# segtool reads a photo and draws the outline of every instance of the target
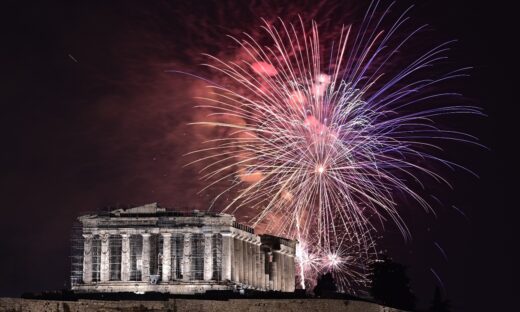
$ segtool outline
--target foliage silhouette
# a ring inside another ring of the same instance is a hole
[[[385,256],[371,264],[371,276],[372,284],[370,290],[370,294],[375,300],[377,302],[386,306],[407,310],[414,310],[416,299],[410,288],[410,281],[407,275],[407,269],[404,265],[394,262]]]
[[[432,302],[432,304],[428,311],[433,312],[450,312],[450,304],[449,300],[443,300],[438,285],[435,289],[434,296]]]
[[[337,287],[333,277],[331,273],[327,273],[322,275],[318,276],[317,284],[314,289],[314,294],[319,297],[329,297],[334,296],[335,293],[336,295]]]

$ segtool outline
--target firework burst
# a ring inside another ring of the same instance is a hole
[[[370,282],[367,277],[369,273],[369,268],[371,264],[377,257],[376,248],[373,237],[367,235],[359,237],[359,233],[345,231],[341,233],[337,240],[334,240],[331,245],[318,244],[314,241],[301,240],[297,246],[296,255],[298,267],[298,280],[300,288],[305,289],[313,289],[319,276],[328,273],[332,274],[340,291],[355,293],[364,290],[369,286]]]
[[[305,279],[325,271],[334,273],[346,288],[366,282],[365,269],[376,248],[371,234],[378,224],[391,219],[406,237],[410,235],[398,211],[396,194],[406,195],[427,211],[431,207],[414,189],[425,175],[448,183],[436,172],[421,163],[438,163],[449,167],[458,166],[435,155],[436,141],[445,139],[471,143],[475,139],[463,133],[441,129],[435,121],[439,116],[455,114],[481,114],[475,107],[452,105],[439,105],[439,99],[457,95],[453,93],[438,93],[435,87],[448,80],[465,75],[466,67],[442,74],[432,74],[432,66],[445,59],[447,44],[438,45],[408,62],[399,53],[422,28],[416,29],[403,36],[401,31],[407,20],[406,11],[386,30],[380,28],[389,9],[378,15],[376,5],[370,7],[360,27],[347,26],[342,28],[334,42],[321,43],[317,23],[285,24],[282,20],[277,24],[265,23],[264,29],[270,42],[262,45],[249,35],[242,40],[233,38],[240,47],[243,57],[240,62],[227,62],[211,56],[209,66],[226,78],[225,84],[211,86],[214,95],[203,99],[206,103],[200,106],[212,111],[207,120],[195,124],[229,129],[229,135],[211,141],[212,146],[193,152],[201,156],[195,162],[205,162],[201,177],[209,182],[206,189],[224,181],[231,181],[229,188],[219,195],[235,194],[222,211],[233,212],[246,208],[256,212],[251,221],[253,226],[264,224],[267,232],[300,240],[298,255],[302,287]]]

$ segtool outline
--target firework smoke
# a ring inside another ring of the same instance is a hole
[[[211,56],[209,66],[225,78],[210,87],[213,92],[212,97],[201,97],[204,102],[200,107],[211,111],[206,120],[195,123],[201,126],[227,129],[227,135],[207,142],[209,146],[191,153],[202,156],[189,164],[205,164],[200,173],[208,183],[203,191],[223,182],[231,183],[216,199],[236,193],[223,210],[227,212],[252,211],[251,223],[267,232],[300,240],[298,255],[301,287],[305,286],[306,280],[326,271],[332,272],[340,282],[342,289],[353,289],[358,285],[366,285],[366,267],[376,253],[372,234],[379,225],[390,219],[407,238],[410,234],[398,211],[398,198],[405,195],[426,210],[432,209],[415,189],[424,175],[446,183],[442,176],[424,164],[435,163],[450,167],[460,166],[435,155],[439,140],[454,140],[460,142],[473,142],[474,138],[464,133],[442,129],[435,120],[445,115],[462,114],[481,114],[477,108],[457,105],[440,104],[442,99],[453,97],[454,93],[436,91],[436,87],[448,80],[466,75],[467,67],[436,75],[431,68],[445,59],[448,43],[435,46],[412,60],[400,56],[400,52],[421,31],[422,27],[403,34],[407,10],[386,30],[382,28],[391,5],[377,15],[377,2],[369,8],[360,26],[341,26],[332,41],[327,33],[327,43],[320,39],[319,25],[313,21],[309,26],[301,19],[299,23],[265,22],[263,28],[269,39],[268,43],[256,41],[253,36],[245,35],[244,39],[234,39],[241,51],[239,61],[227,61]]]

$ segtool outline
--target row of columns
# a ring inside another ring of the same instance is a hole
[[[100,281],[105,282],[110,280],[110,269],[109,234],[104,233],[100,235],[101,244],[100,261]],[[92,269],[93,263],[92,244],[93,234],[84,234],[83,277],[83,283],[92,283]],[[162,274],[161,279],[168,282],[171,278],[172,267],[171,256],[171,243],[172,233],[161,233],[163,240]],[[121,234],[122,239],[121,254],[121,281],[130,281],[130,234]],[[213,233],[208,232],[204,234],[204,269],[203,276],[204,280],[211,280],[213,276],[213,262],[212,255]],[[222,233],[222,280],[231,280],[231,265],[230,261],[231,237],[231,233]],[[141,233],[142,238],[141,277],[141,281],[149,281],[150,277],[150,233]],[[192,233],[184,233],[183,246],[183,258],[181,262],[183,276],[183,280],[189,280],[191,272],[191,260],[192,252],[191,243]]]
[[[293,292],[295,288],[295,271],[294,255],[289,252],[285,249],[280,250],[266,251],[262,250],[260,241],[253,237],[235,235],[233,241],[233,255],[229,258],[233,260],[232,280],[237,283],[249,285],[255,288],[279,291]]]
[[[222,234],[222,274],[221,279],[252,286],[256,288],[291,292],[295,289],[295,272],[294,255],[282,250],[274,250],[267,253],[261,249],[261,242],[255,237],[234,235],[230,231]],[[160,233],[163,237],[162,280],[168,282],[171,278],[172,266],[177,265],[171,262],[171,233]],[[100,281],[105,282],[110,280],[109,255],[109,234],[101,234],[100,273]],[[87,283],[92,283],[92,234],[84,234],[83,281]],[[207,231],[204,235],[204,263],[203,280],[209,280],[213,279],[212,238],[213,233]],[[183,276],[183,280],[190,280],[191,273],[192,233],[184,233],[183,244],[183,257],[181,263],[181,269]],[[121,270],[121,281],[130,281],[130,234],[121,234],[122,239]],[[141,281],[149,281],[150,275],[150,233],[142,233],[143,244],[142,249],[142,258]]]
[[[270,277],[269,281],[270,289],[275,290],[287,292],[294,292],[295,286],[295,262],[294,255],[284,252],[280,250],[273,250],[271,260],[269,264],[270,272]]]
[[[233,260],[232,280],[237,283],[246,284],[261,289],[268,289],[268,285],[266,284],[265,259],[265,255],[261,249],[261,243],[253,238],[236,235],[233,239],[233,255],[229,258]]]

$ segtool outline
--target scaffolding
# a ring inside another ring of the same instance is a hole
[[[212,237],[212,279],[217,281],[221,281],[222,279],[222,235],[220,234],[214,234]]]
[[[197,211],[187,212],[167,211],[155,205],[147,205],[128,209],[94,213],[80,217],[73,227],[71,247],[71,286],[77,291],[149,291],[153,289],[164,291],[198,292],[210,289],[231,289],[235,287],[278,290],[291,289],[282,280],[291,278],[294,269],[290,265],[294,250],[293,242],[276,237],[255,236],[253,228],[237,223],[231,215],[220,215]],[[157,288],[151,288],[149,284],[159,284]],[[280,245],[286,246],[282,251]]]
[[[189,233],[189,258],[184,258],[186,233],[173,233],[170,238],[170,258],[171,268],[170,281],[193,280],[204,280],[205,236],[201,233]],[[85,239],[81,224],[77,221],[73,227],[71,242],[71,286],[83,284],[85,278],[83,270],[85,251]],[[108,236],[108,281],[122,281],[122,266],[123,240],[121,234],[113,234]],[[129,281],[142,281],[143,265],[142,257],[143,249],[143,236],[138,234],[129,235],[129,251]],[[162,281],[162,270],[164,238],[159,234],[152,234],[149,238],[150,249],[149,270],[149,275],[158,282]],[[209,241],[211,245],[210,277],[214,281],[222,281],[222,235],[217,233],[211,235]],[[90,252],[92,257],[91,282],[100,282],[102,278],[101,265],[103,255],[102,246],[102,239],[100,235],[96,234],[91,236],[91,243]],[[186,276],[185,260],[189,263],[189,272]]]
[[[141,235],[131,235],[130,238],[130,278],[128,278],[132,281],[141,281],[142,277],[142,259],[143,239]]]
[[[150,251],[150,257],[149,261],[150,269],[149,267],[150,276],[154,276],[156,282],[161,274],[160,267],[161,269],[162,251],[163,243],[162,236],[154,234],[149,237]]]
[[[204,274],[204,234],[192,234],[190,239],[191,239],[190,246],[191,244],[191,255],[189,260],[190,266],[190,271],[189,280],[203,280]]]
[[[81,224],[78,222],[74,222],[71,233],[71,248],[70,253],[71,269],[70,282],[71,286],[80,285],[83,281],[83,264],[84,248],[84,244],[82,235],[83,231]]]
[[[91,249],[92,257],[92,281],[95,282],[99,282],[101,279],[101,240],[99,235],[94,235],[92,239],[92,245]]]
[[[122,250],[122,239],[121,235],[112,235],[109,239],[109,264],[110,280],[113,281],[121,280],[121,264],[122,256],[121,258]]]
[[[171,251],[171,278],[174,280],[181,279],[183,278],[182,271],[183,250],[184,234],[172,234]]]

